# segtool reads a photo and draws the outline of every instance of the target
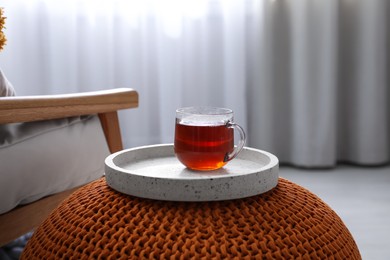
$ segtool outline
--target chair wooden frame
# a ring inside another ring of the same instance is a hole
[[[135,90],[127,88],[118,88],[116,89],[71,94],[36,96],[5,97],[0,98],[0,124],[36,121],[92,114],[98,114],[105,135],[110,152],[113,153],[123,149],[117,110],[138,107],[138,94]],[[51,211],[55,208],[68,196],[78,188],[74,188],[44,198],[35,202],[15,208],[9,212],[0,215],[0,246],[1,246],[32,230],[40,224],[48,215]]]

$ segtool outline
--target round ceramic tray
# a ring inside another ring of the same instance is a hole
[[[139,197],[152,199],[174,201],[213,201],[237,199],[257,195],[269,191],[278,184],[278,160],[276,156],[264,151],[245,147],[237,157],[220,169],[212,171],[194,171],[187,168],[179,162],[174,153],[173,144],[158,145],[146,146],[120,151],[107,157],[105,161],[105,173],[107,184],[114,189],[122,193]]]

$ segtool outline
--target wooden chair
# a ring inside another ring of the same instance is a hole
[[[118,117],[117,111],[123,109],[138,107],[138,93],[132,89],[121,88],[108,90],[82,93],[58,95],[9,97],[0,98],[0,124],[4,124],[20,122],[27,122],[93,114],[98,114],[102,126],[110,152],[113,153],[123,149]],[[79,188],[74,188],[44,198],[27,205],[20,206],[4,214],[0,215],[0,246],[5,244],[26,233],[32,230],[40,224],[55,207],[74,191]]]

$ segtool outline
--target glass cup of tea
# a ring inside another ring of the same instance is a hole
[[[176,156],[180,162],[190,169],[194,170],[203,171],[215,170],[221,168],[238,155],[244,146],[246,140],[246,136],[242,127],[233,122],[233,113],[232,109],[212,107],[188,107],[176,109],[176,119],[174,145],[174,149]],[[234,135],[234,129],[239,133],[240,139],[235,148]]]

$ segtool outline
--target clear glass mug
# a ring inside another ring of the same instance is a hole
[[[212,107],[188,107],[176,109],[176,120],[175,131],[174,148],[176,156],[185,166],[193,170],[205,171],[218,169],[224,166],[231,160],[237,156],[244,146],[246,141],[246,135],[242,127],[233,122],[233,113],[232,109]],[[234,145],[234,130],[238,131],[240,139],[236,148]]]

